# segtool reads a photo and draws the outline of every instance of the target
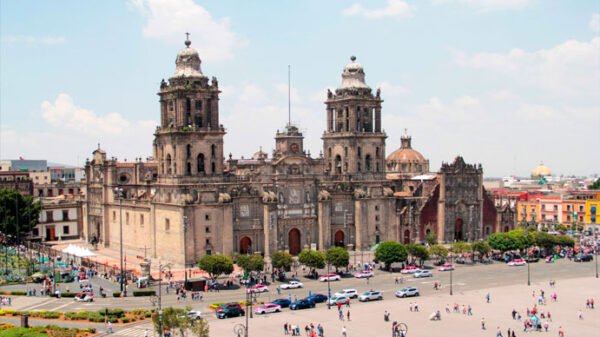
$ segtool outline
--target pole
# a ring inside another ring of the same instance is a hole
[[[158,298],[159,318],[159,336],[161,337],[163,336],[162,321],[163,317],[162,316],[162,297],[161,299],[162,293],[161,288],[162,278],[162,266],[159,262],[159,277],[158,282],[159,280],[158,287],[159,289],[158,294]]]
[[[291,125],[291,67],[292,66],[288,65],[288,125]]]
[[[117,190],[119,194],[119,213],[120,235],[120,290],[122,294],[124,292],[123,275],[123,241],[122,220],[122,190],[118,189],[120,190]]]
[[[530,286],[530,264],[531,263],[527,262],[527,273],[528,271],[527,285]]]
[[[330,265],[331,264],[327,263],[327,276],[328,294],[328,299],[327,301],[328,305],[328,309],[331,309],[331,303],[330,301],[331,297],[330,280],[329,276],[330,272]]]
[[[595,277],[598,278],[599,278],[598,264],[598,247],[599,245],[597,241],[597,224],[594,224],[594,231],[593,242],[595,254]]]
[[[20,230],[19,217],[19,213],[18,196],[15,200],[16,213],[15,215],[17,234],[16,232],[17,245],[16,243],[17,263],[17,269],[19,268],[20,252],[19,253],[20,243]]]
[[[450,294],[452,297],[453,293],[453,265],[450,270]],[[452,255],[450,255],[450,262],[452,265]]]

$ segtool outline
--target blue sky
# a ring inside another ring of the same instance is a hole
[[[459,154],[469,162],[482,162],[486,176],[527,175],[541,160],[558,174],[587,175],[600,172],[600,1],[485,0],[253,1],[134,0],[128,1],[0,1],[0,158],[43,158],[53,162],[81,165],[99,143],[112,156],[131,159],[151,155],[152,132],[159,118],[157,90],[161,79],[172,76],[176,53],[182,48],[186,30],[191,33],[192,46],[199,51],[204,74],[217,77],[223,91],[220,102],[221,120],[228,132],[225,141],[225,153],[248,157],[261,147],[269,152],[274,146],[274,135],[287,121],[287,64],[292,66],[292,120],[304,131],[306,147],[317,156],[325,123],[324,101],[326,89],[338,87],[342,70],[352,54],[365,68],[367,83],[373,88],[381,88],[384,100],[383,123],[388,136],[387,153],[397,148],[404,128],[413,136],[413,146],[430,159],[432,171]]]

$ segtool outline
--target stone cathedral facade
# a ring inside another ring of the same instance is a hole
[[[428,230],[433,230],[441,241],[452,241],[458,236],[467,239],[464,230],[469,229],[473,239],[481,238],[484,232],[482,167],[467,166],[469,178],[459,184],[462,192],[453,194],[445,186],[457,186],[445,165],[440,179],[436,173],[434,182],[413,180],[414,176],[429,170],[429,162],[398,155],[386,161],[386,135],[382,127],[382,100],[380,90],[373,91],[366,83],[364,70],[353,56],[343,70],[340,88],[327,92],[322,154],[315,158],[304,149],[302,134],[296,126],[289,124],[275,135],[275,149],[271,155],[260,150],[249,159],[225,158],[223,151],[225,128],[220,122],[218,81],[215,77],[209,78],[202,72],[199,54],[187,39],[185,48],[177,54],[175,74],[159,86],[160,123],[154,134],[152,160],[137,159],[132,162],[119,162],[99,148],[93,152],[93,159],[86,162],[85,200],[83,204],[84,238],[91,242],[118,248],[120,240],[120,222],[123,230],[123,245],[127,248],[182,265],[193,265],[202,255],[218,253],[226,254],[261,253],[268,257],[272,251],[285,250],[296,256],[302,249],[326,249],[332,246],[366,250],[381,241],[420,241]],[[435,194],[444,191],[452,205],[450,209],[439,208],[435,223],[417,216]],[[459,233],[444,227],[457,228],[457,216],[467,221]],[[406,162],[411,170],[403,172]]]

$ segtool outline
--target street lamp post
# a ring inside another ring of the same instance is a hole
[[[117,187],[114,190],[117,197],[118,197],[119,203],[119,216],[120,238],[120,290],[122,294],[124,291],[123,268],[123,239],[122,216],[122,202],[124,189]]]
[[[527,274],[528,272],[527,281],[527,285],[530,286],[530,264],[529,262],[525,262],[527,263]]]
[[[327,264],[327,279],[328,293],[328,297],[327,301],[328,309],[331,309],[331,301],[330,303],[331,296],[330,279],[329,275],[330,273],[330,265],[328,261]]]
[[[165,268],[167,268],[171,266],[169,264],[165,265],[162,265],[159,261],[159,265],[158,292],[158,302],[159,324],[159,336],[162,337],[163,335],[163,331],[162,327],[163,325],[162,304],[162,274]]]
[[[450,294],[452,297],[453,293],[453,268],[454,270],[453,264],[450,269]],[[450,253],[450,262],[452,265],[452,256]]]
[[[595,254],[594,260],[595,258],[595,277],[598,278],[599,278],[598,264],[598,247],[599,245],[597,241],[597,223],[595,223],[594,226],[594,231],[593,242]]]

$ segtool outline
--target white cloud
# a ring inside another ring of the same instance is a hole
[[[407,87],[400,85],[395,85],[388,81],[382,81],[377,84],[376,88],[380,88],[382,97],[401,97],[406,95],[411,92],[410,91]]]
[[[434,0],[434,3],[441,4],[457,4],[483,11],[509,10],[522,9],[527,7],[538,1],[536,0]]]
[[[496,53],[484,52],[471,55],[462,52],[458,52],[455,57],[455,61],[461,66],[478,70],[493,71],[500,76],[508,76],[509,80],[544,89],[557,94],[596,97],[599,89],[600,68],[597,63],[600,58],[600,36],[588,42],[582,41],[570,40],[553,47],[530,52],[519,49],[513,49],[504,53]]]
[[[11,36],[3,37],[3,41],[13,44],[39,45],[57,45],[66,43],[66,38],[62,36],[45,36],[39,37],[28,35],[13,35]]]
[[[591,18],[589,24],[589,28],[593,31],[597,33],[600,33],[600,13],[594,13]]]
[[[205,8],[199,5],[192,0],[130,0],[131,5],[148,19],[143,30],[143,35],[148,38],[156,39],[170,43],[178,43],[182,45],[185,38],[184,33],[188,32],[191,34],[192,46],[197,48],[202,60],[223,60],[232,59],[236,49],[246,44],[231,30],[229,18],[215,19]]]
[[[410,16],[414,10],[412,6],[403,0],[387,0],[387,3],[385,7],[376,9],[369,9],[358,3],[355,3],[346,9],[342,10],[342,14],[346,16],[360,16],[364,18],[371,19],[375,19],[387,17],[403,17]]]

